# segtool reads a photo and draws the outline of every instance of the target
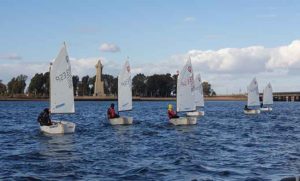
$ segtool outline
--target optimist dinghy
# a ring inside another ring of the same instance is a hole
[[[128,60],[127,60],[124,65],[118,77],[118,112],[127,111],[133,110],[132,109],[132,83],[130,65]],[[128,125],[133,123],[133,118],[131,117],[127,117],[119,116],[121,117],[109,119],[110,124],[113,125]]]
[[[258,114],[260,113],[260,109],[256,108],[260,105],[259,96],[258,85],[255,77],[251,82],[249,86],[247,88],[248,95],[247,98],[247,106],[245,106],[244,111],[245,114]]]
[[[67,52],[65,42],[57,57],[51,66],[50,63],[50,109],[52,114],[73,113],[75,112],[74,103],[73,83],[72,79],[71,66],[69,58]],[[53,134],[74,133],[75,131],[75,127],[76,127],[75,123],[63,120],[52,120],[53,125],[49,126],[40,126],[41,131],[49,134]]]
[[[263,104],[260,109],[263,113],[264,112],[272,111],[272,107],[271,106],[273,103],[273,92],[271,84],[269,83],[265,88],[263,92]]]
[[[190,117],[197,117],[204,116],[204,110],[199,110],[202,108],[204,108],[204,103],[203,88],[200,74],[197,74],[197,75],[194,80],[194,85],[192,89],[192,92],[194,96],[194,100],[196,105],[196,111],[192,112],[187,112],[187,114],[186,115]]]
[[[186,112],[195,111],[196,107],[194,99],[194,95],[192,93],[193,75],[192,66],[190,58],[189,58],[179,75],[177,81],[177,90],[176,99],[177,107],[176,105],[177,111],[178,112]],[[195,117],[180,117],[178,118],[173,118],[169,119],[169,122],[174,125],[193,125],[197,123],[197,118]]]

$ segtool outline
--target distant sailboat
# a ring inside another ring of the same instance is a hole
[[[204,107],[204,103],[203,88],[200,74],[197,74],[197,75],[194,80],[194,85],[192,89],[192,92],[194,96],[194,100],[196,105],[196,108],[197,110],[193,112],[187,112],[187,116],[204,116],[204,111],[202,110],[198,110]]]
[[[263,111],[272,111],[272,107],[271,106],[273,103],[273,92],[271,84],[269,83],[265,88],[263,92],[263,104],[260,110]]]
[[[177,81],[177,95],[176,93],[177,112],[182,112],[195,111],[196,109],[196,105],[194,99],[194,95],[192,94],[193,78],[193,73],[191,61],[189,58],[179,75]],[[181,117],[177,118],[173,118],[169,119],[169,122],[175,125],[183,125],[196,124],[197,122],[197,118],[195,117]]]
[[[249,86],[247,87],[248,97],[247,102],[247,106],[245,106],[244,113],[247,114],[259,114],[260,112],[260,110],[256,107],[260,105],[259,97],[258,84],[256,80],[256,78],[254,78],[251,82]]]
[[[132,81],[131,77],[130,66],[128,61],[126,61],[118,77],[118,111],[120,112],[124,111],[128,111],[132,110]],[[133,118],[131,117],[121,117],[117,118],[110,119],[109,118],[110,124],[115,125],[132,124],[133,120]]]
[[[73,113],[75,112],[74,103],[74,98],[73,85],[70,60],[68,56],[65,43],[57,56],[57,57],[53,63],[50,67],[50,109],[52,114]],[[40,126],[41,131],[47,133],[53,134],[66,133],[71,133],[75,132],[75,124],[71,122],[58,120],[52,120],[53,125],[49,126]]]

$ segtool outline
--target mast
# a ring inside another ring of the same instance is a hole
[[[51,70],[52,62],[50,62],[49,71],[49,108],[51,108]]]

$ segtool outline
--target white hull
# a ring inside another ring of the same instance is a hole
[[[49,126],[40,126],[40,130],[45,133],[52,134],[59,134],[70,133],[74,133],[75,131],[76,124],[71,122],[65,121],[52,121],[53,125]]]
[[[260,110],[252,109],[250,110],[244,110],[245,115],[246,114],[250,114],[252,115],[256,114],[260,114]]]
[[[259,111],[264,112],[268,112],[272,111],[272,108],[270,107],[264,107],[259,109],[261,110]]]
[[[186,116],[191,117],[197,117],[204,116],[205,112],[204,114],[204,111],[196,111],[192,112],[188,112],[187,111]]]
[[[110,124],[113,125],[129,125],[133,123],[133,118],[131,117],[121,117],[117,118],[109,119]]]
[[[169,122],[174,125],[193,125],[197,124],[197,118],[195,117],[181,117],[179,118],[175,118],[169,119]]]

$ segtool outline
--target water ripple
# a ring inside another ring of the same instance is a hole
[[[176,127],[169,124],[166,117],[166,109],[168,102],[134,102],[134,111],[120,114],[134,117],[134,124],[130,126],[112,126],[108,124],[105,114],[110,102],[76,102],[76,114],[68,115],[57,115],[53,117],[71,120],[77,124],[76,134],[51,136],[40,133],[36,119],[39,113],[43,108],[48,106],[48,102],[28,102],[0,102],[0,161],[0,180],[138,180],[279,180],[284,177],[299,175],[300,169],[300,103],[275,103],[273,112],[254,116],[244,115],[242,111],[244,102],[207,102],[205,117],[200,118],[197,125]]]

